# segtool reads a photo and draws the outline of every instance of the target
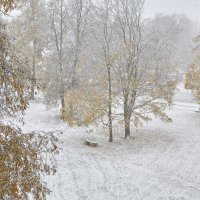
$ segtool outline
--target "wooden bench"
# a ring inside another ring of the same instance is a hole
[[[96,142],[88,141],[90,140],[85,140],[84,144],[91,147],[97,147],[98,144]]]

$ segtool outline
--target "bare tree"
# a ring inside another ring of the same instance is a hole
[[[112,12],[112,0],[103,0],[100,5],[100,7],[97,11],[98,18],[97,18],[96,22],[98,25],[98,30],[95,30],[95,38],[97,42],[99,45],[99,51],[103,56],[103,65],[105,65],[107,71],[108,99],[108,123],[106,123],[109,129],[109,142],[113,142],[113,133],[112,112],[112,106],[113,102],[112,97],[112,68],[114,63],[115,57],[115,55],[113,49],[113,45],[114,39],[113,35],[114,31],[112,17],[113,13]]]
[[[38,63],[42,62],[42,52],[45,46],[45,36],[47,26],[43,23],[46,21],[46,12],[44,3],[40,0],[29,0],[25,1],[21,0],[17,5],[22,12],[9,23],[10,36],[13,40],[14,47],[13,51],[15,51],[16,55],[27,62],[26,66],[29,70],[29,76],[31,80],[30,87],[30,99],[34,100],[35,96],[35,91],[37,83],[38,67],[39,69]]]
[[[61,104],[63,111],[65,107],[65,98],[64,100],[65,93],[64,74],[63,66],[64,62],[63,64],[64,51],[63,46],[65,35],[64,35],[67,30],[67,25],[66,19],[68,14],[67,12],[67,8],[66,4],[64,0],[56,0],[56,2],[54,1],[50,1],[48,5],[50,13],[50,19],[51,29],[53,33],[53,43],[55,47],[57,54],[57,61],[56,65],[58,66],[59,76],[59,89]]]
[[[144,1],[135,1],[124,0],[126,1],[117,0],[115,7],[117,15],[117,21],[120,33],[121,38],[123,43],[123,47],[126,52],[124,60],[120,60],[125,62],[123,68],[117,68],[117,73],[119,78],[120,84],[122,85],[123,99],[124,113],[125,135],[126,139],[130,134],[130,121],[132,113],[132,108],[135,103],[135,98],[137,94],[136,85],[137,85],[138,69],[138,58],[139,52],[141,41],[141,15]]]
[[[72,72],[71,77],[72,75],[71,87],[72,89],[76,87],[78,83],[77,70],[77,68],[81,59],[82,48],[83,48],[87,26],[88,18],[91,4],[91,0],[75,0],[70,2],[71,6],[70,8],[71,10],[71,27],[74,34],[74,38],[73,35],[71,39],[72,47],[72,53],[73,51],[72,59],[71,64],[72,62]]]
[[[151,120],[151,116],[147,114],[151,113],[159,117],[166,122],[171,120],[164,112],[167,105],[171,102],[172,92],[175,86],[168,80],[163,80],[163,85],[155,85],[155,68],[152,64],[152,61],[157,53],[162,50],[164,44],[159,44],[156,49],[153,50],[152,45],[153,38],[150,38],[144,35],[144,25],[142,15],[143,8],[145,1],[143,0],[116,0],[114,5],[116,16],[116,31],[118,32],[119,44],[118,62],[115,68],[117,78],[119,86],[119,93],[122,93],[122,97],[120,101],[123,105],[123,111],[125,134],[125,138],[130,137],[130,128],[131,120],[134,116],[134,122],[135,126],[141,125],[143,120],[146,121]]]

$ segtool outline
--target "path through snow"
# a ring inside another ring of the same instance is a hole
[[[35,130],[62,130],[63,134],[61,139],[62,143],[62,148],[61,152],[57,158],[58,170],[56,175],[47,178],[48,184],[52,191],[52,195],[48,196],[48,200],[200,200],[200,114],[194,111],[198,108],[191,96],[190,92],[183,89],[181,84],[175,98],[175,104],[168,113],[173,118],[173,123],[169,124],[163,124],[160,120],[156,119],[133,133],[135,139],[126,140],[122,139],[122,135],[116,135],[114,143],[108,143],[106,135],[95,135],[98,142],[100,144],[98,148],[92,148],[84,145],[84,140],[87,134],[85,128],[70,128],[63,122],[59,119],[59,112],[56,108],[46,112],[44,104],[33,102],[26,113],[25,120],[27,123],[23,128],[24,131]]]

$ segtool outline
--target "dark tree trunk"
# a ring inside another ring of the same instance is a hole
[[[108,74],[109,90],[109,106],[108,104],[109,110],[108,114],[109,122],[109,142],[113,142],[113,133],[112,118],[112,93],[111,78],[111,70],[109,65],[108,67]]]
[[[60,39],[59,56],[59,63],[60,79],[60,94],[62,110],[62,114],[64,114],[65,104],[64,95],[65,97],[65,89],[63,75],[63,0],[62,0],[60,6]]]
[[[64,85],[63,76],[62,72],[63,74],[62,64],[60,61],[60,97],[62,109],[63,112],[65,107],[65,102],[64,98],[65,94],[65,90]]]
[[[35,98],[35,92],[36,76],[36,59],[37,43],[35,35],[33,38],[32,56],[32,62],[31,77],[31,97],[30,95],[31,100],[34,100]],[[31,28],[35,29],[35,8],[32,4],[32,22],[33,26],[32,24],[33,27]]]
[[[113,142],[113,134],[112,121],[112,115],[111,106],[109,106],[109,111],[108,115],[109,119],[109,142]]]
[[[63,79],[61,74],[61,81],[60,85],[61,83],[60,88],[60,98],[62,110],[61,109],[62,113],[61,112],[62,115],[62,119],[64,119],[65,105],[65,97],[64,99],[65,95],[65,91]],[[62,66],[60,69],[61,73],[62,71]]]
[[[130,116],[126,116],[125,119],[124,125],[125,131],[125,139],[129,137],[130,137]]]
[[[130,124],[131,114],[130,109],[128,103],[128,99],[129,97],[127,93],[125,93],[124,98],[124,122],[125,134],[125,138],[131,137],[130,136]]]
[[[36,44],[36,39],[34,39],[33,44],[33,54],[32,63],[31,78],[31,97],[30,95],[31,100],[34,100],[35,98],[35,92],[36,76],[36,48],[37,42]]]
[[[61,94],[61,98],[60,96],[61,100],[62,111],[63,109],[64,111],[65,106],[64,95]]]

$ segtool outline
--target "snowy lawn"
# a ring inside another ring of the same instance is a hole
[[[95,138],[99,145],[96,149],[84,145],[84,140],[87,139],[89,134],[86,128],[69,128],[65,123],[60,120],[58,109],[53,109],[47,112],[44,105],[36,101],[31,103],[29,108],[26,113],[25,120],[26,124],[23,128],[24,131],[35,130],[62,130],[61,143],[62,149],[60,153],[57,157],[58,170],[56,175],[47,178],[48,185],[52,191],[52,195],[48,196],[48,200],[200,200],[200,113],[195,112],[199,107],[193,103],[190,92],[183,90],[181,84],[175,98],[174,106],[169,110],[169,114],[173,119],[173,123],[169,124],[164,124],[159,120],[156,119],[138,130],[133,129],[133,135],[136,139],[123,140],[123,131],[114,137],[114,143],[107,143],[108,137],[102,133],[95,134],[91,137]]]

